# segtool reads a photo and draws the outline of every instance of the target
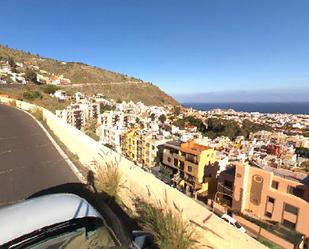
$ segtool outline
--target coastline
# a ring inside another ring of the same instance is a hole
[[[208,111],[214,109],[232,109],[238,112],[251,112],[270,113],[293,114],[309,114],[309,101],[307,102],[237,102],[207,103],[208,102],[202,103],[191,103],[193,102],[180,103],[187,108],[191,108],[203,111]]]

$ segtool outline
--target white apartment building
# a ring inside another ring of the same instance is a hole
[[[103,144],[107,144],[111,146],[114,150],[120,153],[121,153],[121,138],[122,134],[126,131],[126,129],[120,126],[115,126],[113,127],[111,126],[102,125],[97,128],[97,134],[100,138],[100,142]]]
[[[77,128],[78,129],[82,129],[85,125],[88,120],[93,119],[97,119],[100,111],[100,106],[98,103],[94,103],[84,102],[86,103],[78,104],[72,104],[68,106],[65,110],[56,110],[56,116],[60,118],[69,124]]]

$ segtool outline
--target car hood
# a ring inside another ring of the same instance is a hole
[[[90,217],[98,217],[103,219],[101,215],[84,199],[74,194],[52,194],[27,200],[13,205],[2,207],[0,209],[0,245],[8,242],[21,236],[32,232],[47,226],[77,218]]]

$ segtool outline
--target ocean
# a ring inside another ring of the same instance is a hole
[[[309,102],[294,102],[270,103],[262,102],[264,103],[253,102],[247,103],[244,102],[240,103],[182,103],[182,105],[188,108],[193,108],[198,110],[207,111],[213,109],[232,109],[236,111],[250,112],[271,113],[278,113],[301,114],[309,114]]]

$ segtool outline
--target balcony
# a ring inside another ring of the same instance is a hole
[[[185,161],[185,157],[181,155],[174,153],[173,152],[172,156],[177,159],[181,161]]]

